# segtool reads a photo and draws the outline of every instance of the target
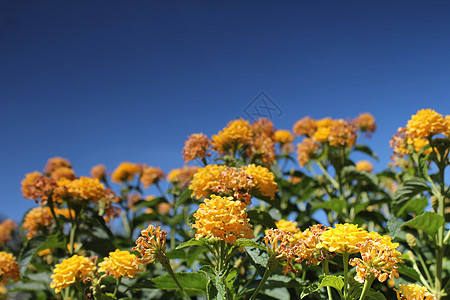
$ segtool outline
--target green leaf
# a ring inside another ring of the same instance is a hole
[[[210,239],[202,238],[199,239],[193,238],[189,240],[178,245],[175,249],[176,250],[178,250],[186,247],[195,246],[201,246],[206,248],[209,250],[211,250],[212,243],[213,243]]]
[[[363,180],[368,182],[375,186],[379,185],[378,184],[378,178],[372,173],[365,171],[361,171],[357,170],[355,166],[347,166],[342,169],[342,173],[345,179],[350,182],[354,180],[363,181]]]
[[[178,197],[174,206],[174,211],[176,211],[179,206],[188,200],[191,199],[192,190],[187,189]]]
[[[435,213],[431,212],[426,212],[416,217],[409,221],[404,223],[402,226],[409,226],[419,230],[421,230],[427,233],[432,236],[434,236],[438,230],[442,227],[445,221],[443,217]]]
[[[374,300],[386,300],[385,296],[379,291],[369,290],[367,294],[367,298],[365,299]]]
[[[259,223],[268,228],[276,228],[275,222],[273,219],[270,214],[265,211],[262,211],[255,209],[247,211],[247,217],[253,222]]]
[[[426,191],[429,191],[430,189],[425,180],[421,178],[413,178],[406,181],[400,185],[394,194],[394,200],[392,204],[392,209],[395,216],[398,216],[398,212],[402,209],[403,205],[415,196]]]
[[[236,241],[236,246],[239,248],[248,247],[259,248],[257,249],[267,250],[267,247],[264,245],[260,244],[253,240],[241,238]]]
[[[420,282],[420,276],[418,272],[412,268],[405,265],[399,265],[398,268],[398,273],[406,276],[418,282]]]
[[[401,227],[403,224],[403,222],[399,220],[394,217],[393,217],[389,219],[387,223],[387,227],[389,231],[389,237],[390,235],[392,239],[395,239],[400,231],[401,231]]]
[[[378,155],[370,149],[367,145],[359,144],[354,146],[354,150],[357,151],[367,154],[373,158],[378,161],[379,159]]]
[[[339,213],[342,212],[347,205],[347,203],[345,200],[338,198],[334,198],[329,201],[321,202],[323,203],[316,204],[313,206],[312,211],[313,212],[319,209],[331,210]]]
[[[304,288],[301,294],[301,299],[302,299],[308,295],[315,292],[321,288],[324,287],[329,286],[334,288],[339,291],[341,291],[344,286],[344,281],[339,277],[331,275],[324,275],[320,277],[320,284],[314,283]]]
[[[407,213],[412,213],[415,215],[419,215],[423,213],[428,204],[428,199],[425,197],[414,197],[408,201],[398,210],[397,214],[400,218],[404,218]]]
[[[204,275],[199,273],[185,273],[179,272],[174,274],[175,275],[180,284],[186,291],[205,292],[207,281]],[[135,288],[144,288],[159,289],[168,290],[179,289],[177,285],[170,275],[166,273],[166,275],[161,276],[140,282],[133,286]]]

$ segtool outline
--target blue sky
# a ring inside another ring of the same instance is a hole
[[[19,221],[26,210],[34,205],[33,201],[23,200],[19,185],[25,173],[42,169],[49,157],[60,156],[70,159],[78,175],[87,175],[92,165],[104,163],[110,171],[122,161],[141,162],[160,167],[166,171],[183,165],[181,150],[187,135],[196,132],[214,134],[236,117],[246,118],[245,108],[261,91],[265,91],[283,112],[272,119],[277,128],[290,129],[295,121],[307,115],[317,118],[328,116],[345,118],[355,117],[362,112],[370,112],[377,118],[378,130],[368,144],[380,155],[380,162],[375,165],[378,171],[386,166],[390,156],[389,139],[419,108],[433,108],[443,114],[450,114],[450,2],[444,1],[145,1],[3,1],[0,5],[0,97],[2,105],[0,112],[0,162],[1,214]]]

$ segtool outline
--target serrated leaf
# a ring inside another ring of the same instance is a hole
[[[425,180],[421,178],[413,178],[406,181],[400,185],[394,194],[394,200],[392,204],[392,208],[394,215],[398,216],[398,212],[402,209],[403,205],[415,196],[426,191],[429,191],[430,189]]]
[[[339,291],[341,291],[344,286],[344,281],[339,277],[331,275],[325,275],[320,277],[320,284],[314,283],[304,288],[301,294],[301,299],[302,299],[308,295],[313,293],[320,289],[320,288],[329,286],[334,288]]]
[[[208,250],[212,250],[211,247],[211,243],[212,243],[209,239],[203,238],[198,239],[194,238],[191,239],[178,245],[175,249],[176,250],[178,250],[186,247],[195,246],[201,246],[207,248]]]
[[[419,215],[423,213],[428,204],[428,199],[424,197],[414,197],[408,201],[399,209],[397,213],[398,217],[403,218],[404,218],[405,214],[410,212],[414,214],[415,215]]]
[[[441,228],[445,221],[443,217],[435,213],[431,212],[426,212],[416,217],[409,221],[404,223],[402,226],[409,226],[419,230],[421,230],[427,233],[432,236],[434,236],[439,229],[440,228]]]

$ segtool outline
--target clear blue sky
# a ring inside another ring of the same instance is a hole
[[[22,199],[19,185],[25,173],[42,169],[49,157],[60,156],[70,159],[78,175],[87,175],[92,165],[103,163],[111,170],[122,161],[141,162],[160,167],[166,171],[182,165],[181,150],[187,135],[196,132],[214,134],[233,118],[246,116],[244,109],[260,91],[265,91],[282,110],[282,114],[273,116],[276,127],[290,129],[295,121],[306,115],[314,117],[354,117],[363,112],[370,112],[376,117],[379,129],[369,143],[382,158],[375,168],[383,170],[390,158],[389,140],[398,126],[404,126],[411,115],[421,108],[433,108],[444,114],[450,114],[450,1],[137,1],[21,1],[0,2],[0,98],[2,105],[0,112],[0,164],[1,214],[19,221],[26,210],[34,205],[33,201]]]

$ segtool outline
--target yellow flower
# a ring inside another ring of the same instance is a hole
[[[71,197],[87,200],[90,200],[95,202],[105,197],[106,195],[106,191],[104,186],[98,179],[94,178],[84,177],[83,176],[77,179],[70,181],[64,179],[59,181],[58,180],[58,185],[63,188],[64,188]]]
[[[252,227],[245,211],[246,206],[243,202],[237,201],[233,201],[233,197],[220,197],[215,195],[211,195],[211,199],[205,199],[205,203],[200,204],[199,208],[194,215],[196,220],[193,227],[197,229],[196,239],[203,237],[210,238],[217,238],[231,244],[235,244],[236,240],[240,238],[253,238],[253,234]]]
[[[447,120],[440,114],[431,109],[422,109],[417,112],[417,115],[413,115],[406,125],[406,134],[410,136],[413,140],[419,138],[427,138],[437,134],[446,133],[448,130],[449,124]]]
[[[262,196],[267,197],[273,200],[277,191],[278,191],[277,187],[277,183],[275,181],[275,175],[266,168],[262,166],[256,166],[254,163],[249,165],[242,168],[246,173],[253,177],[254,184],[253,188],[257,190]]]
[[[326,143],[328,140],[331,134],[331,128],[329,127],[319,127],[312,137],[314,141],[316,141],[322,143]]]
[[[74,255],[72,257],[63,260],[61,264],[56,264],[54,271],[53,269],[52,282],[50,283],[50,287],[55,289],[55,293],[57,294],[63,289],[77,282],[82,281],[92,273],[96,268],[94,263],[87,258],[82,256]]]
[[[138,164],[127,162],[123,162],[113,171],[111,180],[116,183],[122,183],[133,180],[133,179],[135,175],[139,175],[141,173],[142,169]]]
[[[356,126],[362,132],[370,133],[374,133],[376,129],[375,118],[369,113],[362,113],[356,118],[352,121],[352,124]]]
[[[49,159],[44,169],[44,172],[47,174],[51,175],[53,172],[55,170],[61,167],[73,168],[70,162],[66,159],[59,157],[54,157]]]
[[[143,166],[142,176],[141,176],[140,180],[144,187],[144,188],[148,188],[149,187],[153,184],[157,183],[160,181],[165,179],[165,174],[160,168],[148,166]]]
[[[139,270],[133,266],[133,264],[137,257],[133,254],[127,251],[121,251],[117,248],[114,252],[110,252],[108,257],[104,258],[104,259],[99,265],[99,272],[105,272],[108,276],[112,276],[116,279],[120,277],[129,278],[134,278],[136,274]]]
[[[183,158],[186,163],[197,158],[204,159],[212,154],[208,153],[208,151],[211,147],[211,140],[207,136],[202,133],[194,134],[189,136],[182,151]]]
[[[101,181],[105,179],[106,175],[106,168],[102,163],[91,168],[90,175],[93,178],[95,178]]]
[[[72,180],[76,178],[76,176],[73,170],[73,169],[66,167],[60,167],[56,169],[51,173],[51,178],[56,179],[54,180],[59,180],[63,178],[67,179]]]
[[[434,300],[437,298],[426,289],[428,288],[415,284],[407,284],[409,285],[400,284],[399,286],[400,290],[393,289],[396,291],[398,300]]]
[[[281,219],[280,221],[276,221],[275,224],[277,228],[283,231],[289,232],[293,234],[294,234],[300,231],[300,230],[297,226],[297,222],[288,221],[288,220]]]
[[[14,256],[12,254],[2,251],[0,251],[0,285],[5,285],[7,284],[9,280],[17,281],[20,278],[18,265],[16,261]]]
[[[226,127],[216,135],[212,137],[214,149],[218,152],[223,155],[232,152],[236,151],[240,146],[246,146],[251,143],[254,134],[250,127],[250,125],[248,121],[241,119],[230,121]]]
[[[288,130],[278,130],[275,132],[274,139],[275,141],[283,144],[288,143],[293,141],[294,139],[290,131]]]
[[[334,228],[330,228],[321,235],[322,245],[326,248],[331,252],[336,252],[341,254],[348,253],[346,254],[359,253],[359,248],[357,244],[363,243],[368,236],[368,232],[357,226],[359,225],[344,223],[346,224],[336,224]]]
[[[142,265],[153,262],[156,258],[160,260],[165,256],[166,246],[166,242],[167,232],[161,229],[161,227],[154,227],[153,225],[149,225],[147,228],[141,231],[141,235],[136,241],[136,246],[132,248],[133,251],[136,250],[140,253],[141,257],[136,259],[132,265],[139,269]]]
[[[312,139],[308,138],[304,138],[302,142],[297,144],[297,148],[298,160],[301,167],[304,167],[312,158],[316,157],[316,155],[320,148],[320,145]]]
[[[226,166],[220,165],[208,165],[203,168],[200,168],[194,175],[190,185],[188,189],[194,190],[192,195],[198,199],[204,197],[208,197],[211,191],[211,187],[219,185],[219,174],[226,169]]]
[[[356,163],[356,168],[358,171],[362,171],[371,172],[373,171],[373,166],[369,161],[365,160],[361,160]]]
[[[363,284],[367,278],[377,278],[380,282],[384,282],[388,277],[392,279],[399,277],[397,264],[403,262],[401,258],[401,253],[396,250],[396,247],[400,244],[392,243],[389,236],[381,236],[377,233],[371,232],[365,242],[358,244],[359,250],[361,254],[361,258],[352,258],[349,263],[352,266],[356,266],[357,275],[355,276],[355,280]]]
[[[182,166],[184,167],[178,169],[174,169],[170,171],[166,179],[170,182],[179,184],[182,188],[185,188],[190,183],[192,179],[194,174],[199,170],[199,167],[195,166]]]
[[[16,223],[12,220],[11,219],[7,219],[0,223],[0,246],[7,242],[11,240],[11,234],[15,227],[16,227]]]
[[[312,137],[317,129],[316,120],[313,119],[309,117],[304,117],[295,123],[292,130],[296,136],[302,136],[304,135],[308,137]]]

